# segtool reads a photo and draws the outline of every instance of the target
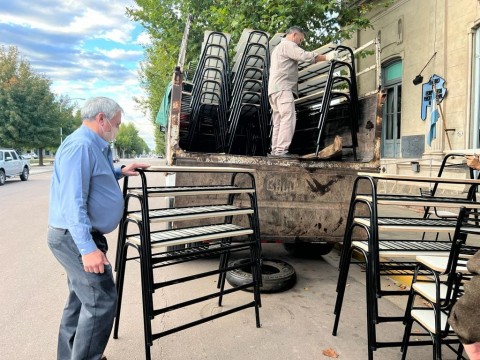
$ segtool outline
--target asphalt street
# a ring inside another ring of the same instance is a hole
[[[333,313],[339,254],[336,249],[322,259],[302,259],[290,257],[280,244],[263,244],[263,256],[284,259],[295,267],[297,274],[297,283],[291,290],[275,294],[263,294],[260,315],[262,327],[256,329],[254,312],[252,308],[156,340],[152,348],[152,359],[173,360],[211,360],[278,359],[282,360],[301,359],[330,359],[336,354],[341,359],[367,359],[367,345],[365,293],[365,276],[360,266],[352,266],[338,336],[331,335],[334,318]],[[30,179],[25,182],[15,179],[8,180],[0,189],[0,214],[1,224],[0,271],[2,275],[0,303],[0,340],[1,358],[6,360],[55,359],[57,330],[67,291],[66,278],[63,270],[50,253],[46,243],[49,186],[52,166],[32,168]],[[119,339],[111,339],[105,353],[109,360],[125,360],[144,359],[143,331],[139,266],[133,262],[127,266],[125,291]],[[203,315],[222,311],[240,301],[251,298],[251,293],[242,292],[219,308],[214,299],[190,310],[180,310],[155,319],[155,327],[162,328]],[[207,278],[198,281],[198,285],[173,291],[159,290],[155,300],[171,304],[187,293],[200,292],[207,287],[215,286],[216,279]],[[398,340],[403,336],[402,324],[384,324],[378,334],[381,339]],[[384,348],[376,351],[375,359],[401,359],[399,348]],[[381,311],[385,314],[401,314],[403,304],[382,299]],[[409,350],[409,359],[431,359],[431,347],[417,347]],[[189,263],[176,271],[188,271],[191,267],[202,268],[216,263],[219,259],[207,259]],[[109,258],[113,263],[116,246],[116,231],[108,235],[110,247]],[[390,286],[398,286],[392,282]]]

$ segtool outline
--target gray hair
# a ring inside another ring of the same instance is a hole
[[[299,33],[305,35],[305,32],[301,27],[297,26],[292,26],[287,30],[286,35],[288,35],[294,33]]]
[[[109,98],[105,97],[95,97],[86,101],[84,105],[81,110],[81,119],[86,120],[92,121],[100,113],[104,113],[108,119],[112,119],[118,112],[124,113],[123,109],[113,100]]]

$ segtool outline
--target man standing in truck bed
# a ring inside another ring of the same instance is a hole
[[[272,136],[271,151],[270,156],[283,157],[289,157],[296,156],[288,151],[290,145],[294,134],[296,122],[296,117],[294,101],[294,94],[297,90],[298,76],[298,62],[301,61],[313,64],[320,61],[330,61],[337,58],[337,52],[333,51],[325,55],[317,55],[313,52],[307,52],[298,46],[303,42],[305,35],[304,31],[300,27],[294,26],[287,30],[285,37],[272,51],[269,78],[268,91],[269,101],[272,108],[272,121],[273,127]]]

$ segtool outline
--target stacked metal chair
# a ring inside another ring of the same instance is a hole
[[[450,203],[453,208],[459,208],[463,205],[467,207],[476,205],[475,198],[477,184],[471,184],[464,198],[441,196],[437,184],[441,183],[441,177],[450,155],[446,155],[438,174],[438,179],[430,196],[394,194],[379,194],[376,181],[366,174],[359,175],[354,183],[343,243],[343,248],[339,266],[339,276],[337,284],[337,297],[334,311],[335,319],[332,334],[336,337],[338,329],[349,269],[354,252],[359,253],[365,262],[366,272],[368,359],[372,360],[374,351],[382,347],[403,346],[401,341],[378,341],[376,327],[383,323],[405,322],[405,314],[398,316],[383,316],[379,314],[379,302],[381,298],[389,296],[407,296],[411,293],[406,289],[392,289],[382,286],[381,278],[386,276],[413,275],[417,265],[416,257],[431,255],[447,257],[452,248],[452,241],[426,240],[417,238],[418,233],[454,233],[458,222],[452,219],[434,218],[428,217],[428,208],[445,207]],[[395,217],[382,217],[379,212],[379,206],[390,206],[393,205],[404,205],[424,207],[425,215],[413,218]],[[429,274],[422,268],[418,275]],[[471,178],[474,173],[466,169]]]
[[[299,64],[298,98],[295,102],[297,114],[297,122],[295,134],[290,147],[291,152],[300,154],[317,153],[325,146],[326,132],[338,134],[341,126],[346,127],[351,139],[351,144],[343,147],[352,149],[354,160],[357,160],[356,151],[358,144],[357,136],[358,128],[358,98],[353,50],[348,47],[340,45],[329,44],[315,51],[318,54],[325,54],[334,50],[339,53],[339,59],[329,62],[320,62],[311,65],[303,63]],[[333,127],[333,131],[326,131],[327,123]]]
[[[217,152],[222,152],[225,146],[227,126],[227,117],[230,89],[230,77],[228,47],[229,35],[218,32],[206,32],[199,61],[192,80],[193,86],[191,96],[188,134],[181,141],[181,147],[187,150],[199,150]]]
[[[229,109],[227,141],[226,152],[245,155],[266,155],[269,143],[269,128],[268,76],[270,58],[268,34],[262,31],[245,29],[237,45],[232,67],[232,84],[231,101]]]
[[[416,338],[426,336],[430,341],[415,341],[413,345],[433,344],[433,359],[442,360],[442,345],[445,345],[461,358],[463,351],[462,345],[447,321],[451,310],[457,299],[463,295],[465,283],[470,280],[472,275],[466,267],[467,261],[480,250],[478,243],[478,238],[467,245],[469,235],[476,236],[480,235],[479,222],[479,214],[477,209],[462,208],[459,214],[455,233],[452,239],[453,243],[449,256],[442,257],[436,256],[417,256],[418,264],[414,276],[405,316],[405,330],[402,348],[402,359],[406,359],[407,352],[412,332]],[[423,333],[411,330],[414,322],[418,323],[424,331]],[[426,272],[427,276],[418,276],[422,272]]]
[[[146,360],[151,358],[150,348],[155,340],[182,330],[249,308],[254,308],[256,326],[260,328],[259,308],[261,304],[260,296],[261,276],[260,265],[261,247],[254,170],[242,168],[159,166],[144,170],[138,168],[141,185],[129,184],[128,176],[124,180],[125,209],[119,230],[117,249],[117,280],[118,302],[113,335],[117,339],[122,305],[126,264],[131,260],[140,262],[145,349]],[[251,266],[252,280],[233,288],[226,286],[226,272],[244,267]],[[189,311],[194,320],[178,324],[183,317],[178,318],[169,325],[163,323],[160,331],[154,324],[155,320],[177,310]],[[196,310],[202,304],[215,298],[220,307],[225,299],[230,305],[221,312],[198,318]],[[217,286],[198,294],[193,291],[192,282],[212,276],[217,278]],[[195,266],[191,267],[185,266],[187,262],[219,256],[219,264],[207,269]],[[187,174],[174,186],[165,186],[161,180],[164,173]],[[249,252],[248,264],[229,264],[230,253]],[[240,290],[254,290],[251,299],[245,302],[245,298],[232,295]],[[178,298],[174,304],[160,300],[157,296],[166,296],[172,293]],[[127,253],[132,247],[138,252],[134,256]],[[166,202],[167,198],[175,198],[174,205]],[[212,184],[212,173],[217,181]],[[195,175],[200,173],[201,182]],[[166,271],[174,265],[174,270]],[[194,199],[192,205],[188,199]],[[175,289],[168,292],[173,285]],[[197,203],[200,198],[202,205]]]

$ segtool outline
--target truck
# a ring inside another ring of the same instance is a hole
[[[172,78],[171,101],[166,137],[166,159],[168,165],[189,166],[220,166],[247,167],[255,170],[260,223],[260,237],[262,242],[275,243],[282,243],[290,254],[313,254],[322,255],[328,253],[336,243],[342,242],[353,183],[359,171],[378,171],[380,167],[380,150],[382,107],[385,97],[378,85],[374,91],[358,99],[354,128],[354,133],[340,134],[347,138],[357,136],[357,144],[353,143],[350,148],[340,150],[339,156],[322,159],[319,155],[319,148],[312,154],[296,158],[282,158],[268,157],[265,153],[252,155],[190,149],[186,149],[181,134],[189,115],[185,113],[192,101],[185,85],[183,67],[183,60],[188,32],[186,29],[180,52],[179,61]],[[170,184],[181,185],[184,180],[179,176],[169,180]],[[371,46],[377,51],[379,45],[375,39],[357,51]],[[338,134],[334,130],[329,139],[337,138]],[[378,80],[380,66],[376,66],[376,70]],[[311,84],[313,80],[307,80],[307,84]],[[192,84],[186,84],[190,89]]]
[[[17,176],[19,176],[22,181],[27,181],[29,176],[30,168],[30,160],[25,159],[16,152],[16,150],[7,148],[0,148],[0,186],[4,185],[6,178]]]

